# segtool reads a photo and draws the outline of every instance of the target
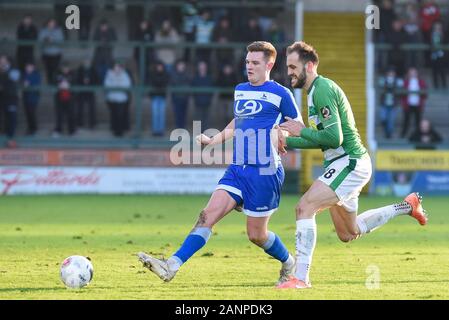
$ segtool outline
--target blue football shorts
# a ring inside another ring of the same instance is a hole
[[[221,189],[227,191],[232,198],[236,201],[237,205],[243,205],[243,211],[247,216],[256,217],[262,217],[269,216],[276,211],[279,205],[282,185],[284,181],[284,169],[280,164],[275,174],[270,175],[260,174],[260,167],[252,165],[237,165],[231,164],[227,169],[225,173],[218,183],[216,190]]]

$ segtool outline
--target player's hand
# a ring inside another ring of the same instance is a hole
[[[278,126],[277,125],[270,131],[270,136],[272,143],[280,154],[286,154],[287,152],[285,148],[286,148],[286,138],[289,134],[288,132],[283,130]]]
[[[211,143],[212,139],[209,137],[203,134],[196,136],[196,143],[199,145],[209,145]]]
[[[300,135],[300,131],[305,127],[304,123],[294,120],[293,119],[289,117],[285,117],[285,118],[287,121],[281,124],[280,123],[280,128],[285,130],[288,131],[291,136],[298,136]]]

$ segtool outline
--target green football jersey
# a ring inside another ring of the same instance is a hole
[[[307,93],[309,128],[301,129],[300,137],[291,137],[287,138],[287,144],[289,147],[306,148],[321,148],[324,153],[325,163],[348,154],[351,158],[359,158],[368,151],[362,144],[360,136],[356,127],[352,110],[349,101],[341,88],[336,83],[329,79],[318,75],[314,80]]]

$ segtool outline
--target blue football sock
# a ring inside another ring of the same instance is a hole
[[[288,250],[277,235],[270,231],[268,233],[268,238],[267,240],[262,247],[266,253],[283,263],[284,262],[288,260],[289,254]]]
[[[181,265],[186,262],[189,258],[204,246],[209,239],[211,234],[211,229],[206,227],[198,227],[193,229],[191,233],[187,236],[182,245],[179,249],[172,257]]]

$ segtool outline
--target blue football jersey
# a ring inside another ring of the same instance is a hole
[[[287,88],[274,81],[268,81],[260,86],[253,86],[249,82],[238,84],[235,89],[234,96],[234,109],[235,129],[233,141],[233,164],[240,165],[252,165],[265,167],[272,166],[277,167],[280,163],[280,158],[277,151],[271,143],[270,138],[270,132],[274,125],[284,122],[286,116],[296,120],[301,118],[298,108],[291,91]]]

